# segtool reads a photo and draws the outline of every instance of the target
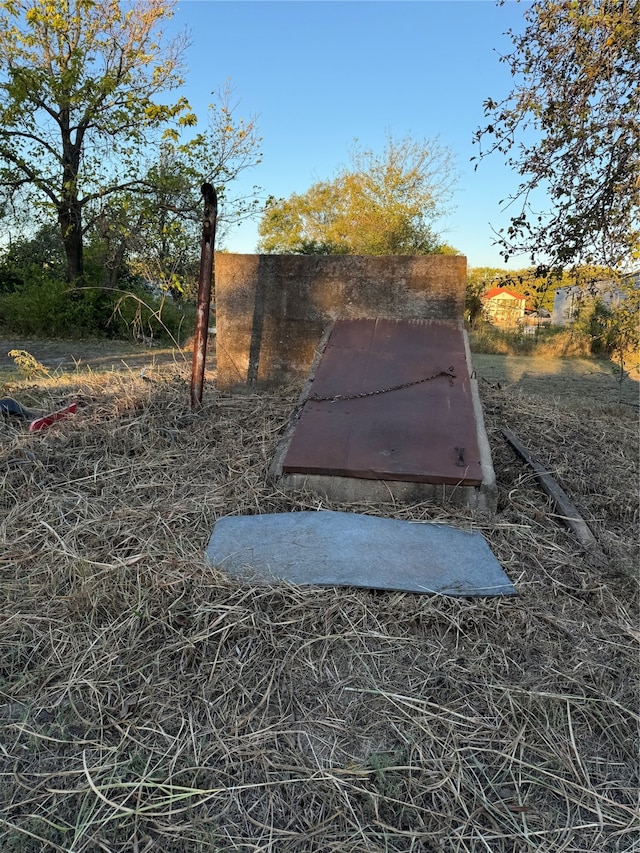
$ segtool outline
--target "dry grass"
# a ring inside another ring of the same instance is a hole
[[[588,334],[582,334],[570,328],[548,327],[540,327],[535,334],[524,334],[520,328],[502,327],[484,324],[468,332],[472,351],[479,353],[509,355],[532,355],[551,358],[590,358],[592,342]]]
[[[200,415],[189,414],[185,377],[76,376],[19,389],[22,401],[54,409],[71,398],[80,403],[80,414],[42,433],[28,434],[23,424],[0,420],[2,622],[0,668],[0,847],[4,853],[23,851],[245,851],[249,853],[410,851],[414,853],[504,853],[639,850],[637,546],[637,413],[628,406],[567,405],[485,385],[483,393],[500,488],[500,511],[491,524],[467,512],[432,507],[326,506],[403,518],[441,520],[482,531],[521,595],[516,599],[456,599],[361,590],[242,586],[204,564],[203,554],[216,519],[223,515],[322,508],[311,494],[292,501],[266,482],[266,470],[298,392],[218,397],[210,387]],[[529,475],[497,433],[508,425],[550,466],[584,514],[610,558],[606,568],[590,566]]]

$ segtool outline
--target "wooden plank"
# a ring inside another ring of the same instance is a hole
[[[462,328],[458,325],[424,320],[346,320],[336,321],[310,387],[310,392],[283,461],[282,472],[444,484],[481,485],[482,477],[471,389]]]

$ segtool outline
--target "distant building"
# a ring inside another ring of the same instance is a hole
[[[525,314],[526,298],[512,290],[505,288],[495,287],[483,295],[483,314],[490,323],[498,325],[515,326]]]
[[[587,286],[574,285],[561,288],[555,291],[554,304],[552,314],[552,324],[558,326],[566,326],[575,320],[581,305],[585,300],[597,298],[608,308],[615,308],[625,299],[625,293],[620,288],[618,282],[611,280],[596,281]],[[640,273],[636,273],[627,277],[636,287],[640,286]]]
[[[540,308],[540,309],[528,312],[517,320],[517,324],[521,329],[523,333],[531,335],[535,334],[540,327],[548,327],[551,323],[551,314],[546,309]]]

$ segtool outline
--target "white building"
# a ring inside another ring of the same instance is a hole
[[[625,294],[620,288],[618,282],[610,280],[594,282],[587,286],[574,285],[561,288],[555,291],[554,304],[552,314],[552,324],[556,326],[562,326],[570,324],[576,317],[580,306],[585,300],[597,298],[608,308],[615,308],[625,299]],[[634,282],[636,286],[640,286],[640,273],[635,273],[628,277]]]

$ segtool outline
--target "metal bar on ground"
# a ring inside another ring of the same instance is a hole
[[[566,493],[541,463],[518,438],[509,428],[502,428],[502,434],[516,452],[533,470],[542,489],[554,502],[560,514],[559,518],[565,526],[572,531],[584,549],[590,552],[603,563],[605,561],[605,557],[596,538],[571,500]]]

